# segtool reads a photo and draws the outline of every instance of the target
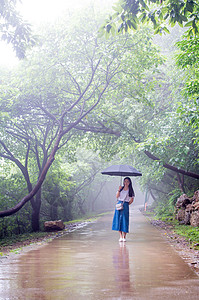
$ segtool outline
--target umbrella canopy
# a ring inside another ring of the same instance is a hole
[[[142,176],[142,174],[137,170],[133,167],[128,165],[112,165],[101,172],[101,174],[113,176]]]

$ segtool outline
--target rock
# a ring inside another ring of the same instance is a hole
[[[198,210],[199,208],[199,202],[197,202],[192,205],[193,209],[194,210]]]
[[[181,221],[182,223],[186,225],[190,225],[190,219],[192,211],[193,211],[192,204],[188,204],[186,207],[184,215],[184,220]]]
[[[179,222],[184,224],[185,213],[185,209],[183,208],[182,208],[178,210],[176,218]]]
[[[66,227],[65,226],[62,220],[57,220],[55,221],[46,221],[44,224],[45,231],[57,231],[62,230]]]
[[[199,190],[198,190],[194,193],[193,200],[195,202],[199,202]]]
[[[186,225],[190,225],[191,212],[186,210],[185,209],[185,214],[183,223]]]
[[[186,194],[181,195],[177,200],[176,205],[176,219],[182,224],[190,225],[195,226],[199,226],[199,216],[197,213],[195,214],[192,213],[194,212],[198,212],[199,214],[199,193],[197,190],[194,194],[193,198],[189,198]]]
[[[180,196],[177,200],[176,204],[176,208],[179,209],[183,207],[185,208],[186,206],[192,202],[186,194],[184,194]]]
[[[199,211],[197,210],[198,211],[193,211],[191,214],[190,221],[190,225],[195,227],[199,226]]]
[[[189,204],[187,205],[185,210],[188,212],[191,212],[193,210],[192,205],[193,204]]]

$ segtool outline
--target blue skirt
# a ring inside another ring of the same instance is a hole
[[[123,210],[119,210],[119,211],[115,209],[115,211],[112,224],[112,230],[121,231],[127,233],[129,232],[129,204],[128,202],[124,202],[123,206]],[[120,203],[123,201],[119,201],[116,203]]]

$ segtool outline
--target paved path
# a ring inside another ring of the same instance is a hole
[[[131,212],[131,223],[130,227],[131,233],[128,234],[126,243],[118,243],[118,233],[111,231],[112,214],[100,218],[97,222],[80,229],[54,240],[47,245],[35,250],[33,250],[12,260],[7,264],[3,263],[0,267],[0,299],[6,300],[19,299],[43,299],[47,300],[52,299],[90,300],[107,299],[125,299],[142,300],[155,299],[162,300],[167,299],[194,300],[198,299],[199,289],[199,278],[192,270],[178,255],[168,243],[162,237],[159,231],[151,225],[135,206]]]

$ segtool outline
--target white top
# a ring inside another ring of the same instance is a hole
[[[118,198],[119,201],[122,201],[129,202],[131,197],[129,197],[129,190],[126,190],[125,192],[124,188],[120,193],[120,196]]]

